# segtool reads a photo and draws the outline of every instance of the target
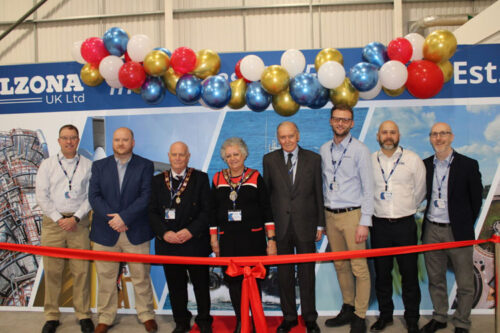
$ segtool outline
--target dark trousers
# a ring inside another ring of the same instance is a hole
[[[195,320],[196,323],[212,322],[212,318],[210,314],[209,274],[209,270],[208,266],[196,265],[163,265],[167,283],[174,321],[177,323],[189,323],[192,314],[187,310],[188,298],[188,293],[187,289],[188,279],[188,273],[193,286],[195,296],[197,305],[198,314]]]
[[[315,262],[310,263],[305,263],[297,264],[298,278],[302,316],[305,321],[316,321],[318,316],[315,303]],[[295,265],[291,264],[278,265],[278,275],[280,298],[281,307],[284,319],[290,321],[297,319],[297,312],[295,286]],[[294,232],[288,232],[284,239],[279,239],[277,243],[277,251],[278,255],[285,254],[291,254],[316,253],[315,241],[306,242],[302,242],[297,239]]]
[[[417,245],[417,226],[413,215],[395,220],[373,217],[373,226],[371,229],[371,248],[378,248],[413,245]],[[396,259],[402,279],[402,297],[405,310],[404,316],[406,320],[416,322],[419,318],[419,309],[421,298],[418,276],[418,268],[417,264],[418,254],[413,254],[397,255]],[[377,299],[379,304],[380,316],[386,318],[392,318],[394,307],[392,299],[393,291],[393,282],[392,275],[394,256],[383,256],[374,258],[376,276],[375,281],[375,288]]]

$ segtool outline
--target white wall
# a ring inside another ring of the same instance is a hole
[[[88,0],[50,0],[43,5],[21,25],[0,42],[0,65],[41,62],[71,61],[71,46],[73,42],[94,36],[101,37],[108,28],[115,26],[123,28],[131,35],[141,33],[148,35],[156,45],[172,48],[187,46],[195,50],[207,48],[222,52],[323,48],[361,47],[370,42],[379,41],[385,44],[396,37],[393,31],[393,21],[404,23],[399,30],[406,34],[410,23],[430,15],[477,14],[495,2],[494,0],[469,1],[402,1],[402,12],[394,14],[394,1],[388,0],[301,0]],[[0,0],[0,33],[4,31],[40,0]],[[444,28],[452,30],[458,28],[453,26]],[[426,33],[438,28],[426,29]],[[171,27],[167,32],[165,26]]]

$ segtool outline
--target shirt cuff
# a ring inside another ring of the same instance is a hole
[[[56,212],[50,214],[49,216],[56,224],[57,222],[57,221],[63,217],[60,213],[56,211]]]
[[[322,226],[317,226],[317,230],[320,231],[322,231],[326,229]]]
[[[369,227],[372,226],[372,217],[373,216],[369,215],[362,214],[360,221],[360,225]]]

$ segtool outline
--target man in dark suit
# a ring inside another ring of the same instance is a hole
[[[157,175],[153,178],[151,198],[149,208],[150,224],[156,236],[155,242],[156,254],[176,256],[185,256],[206,257],[211,253],[209,232],[210,190],[208,177],[206,173],[187,167],[190,155],[187,145],[182,142],[176,142],[171,145],[168,155],[171,166],[171,170]],[[188,296],[188,276],[193,285],[197,304],[198,314],[195,320],[202,333],[212,333],[211,327],[212,319],[210,314],[209,273],[208,265],[163,265],[169,292],[173,315],[176,325],[173,333],[180,333],[189,332],[191,328],[190,321],[192,314],[187,310]]]
[[[150,241],[153,236],[148,219],[148,207],[151,190],[151,182],[153,174],[153,162],[132,153],[135,142],[133,132],[127,128],[119,128],[113,134],[113,147],[114,155],[93,163],[92,168],[89,189],[89,200],[94,212],[90,238],[94,243],[93,249],[98,251],[149,254]],[[119,269],[119,262],[113,262],[95,261],[98,278],[98,325],[94,333],[106,333],[114,321],[118,306],[116,282]],[[150,276],[150,264],[128,263],[131,278],[135,293],[135,307],[140,321],[144,324],[146,331],[151,332],[157,332],[157,324],[154,319],[153,294]]]
[[[292,122],[286,121],[277,126],[277,137],[282,149],[264,155],[263,164],[264,180],[269,191],[276,228],[278,254],[309,253],[317,252],[315,242],[321,239],[325,224],[323,201],[321,169],[321,159],[319,155],[311,151],[303,149],[298,146],[300,134],[296,124]],[[278,265],[278,274],[281,306],[284,318],[276,332],[288,332],[298,324],[295,290],[295,266],[289,265]],[[321,332],[316,322],[318,316],[315,304],[315,263],[310,263],[298,264],[298,277],[299,281],[302,316],[306,324],[308,333]]]
[[[430,142],[436,154],[424,160],[427,173],[426,179],[427,187],[427,205],[422,228],[423,244],[469,240],[475,239],[474,225],[480,211],[483,190],[478,162],[454,151],[451,146],[454,136],[449,125],[445,123],[436,123],[432,128],[430,134]],[[429,290],[434,310],[432,319],[420,331],[425,333],[434,332],[447,326],[448,298],[446,280],[447,263],[451,262],[457,285],[457,307],[452,319],[456,333],[468,332],[471,326],[470,317],[474,294],[473,259],[473,246],[443,250],[429,251],[424,253],[425,262],[429,280]]]

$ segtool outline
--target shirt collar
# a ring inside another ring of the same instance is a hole
[[[172,169],[171,168],[172,177],[182,178],[185,176],[186,172],[186,169],[188,168],[185,168],[182,172],[178,174]]]
[[[125,163],[121,164],[119,159],[115,157],[114,158],[117,164],[117,165],[128,166],[129,163],[132,157],[132,155]]]
[[[454,155],[454,150],[452,150],[452,152],[443,160],[439,160],[435,154],[434,157],[433,161],[435,165],[438,164],[448,165],[452,156]]]
[[[296,158],[298,156],[298,152],[299,148],[297,144],[297,147],[291,152],[286,152],[284,149],[283,152],[284,158],[286,159],[288,158],[288,154],[291,153],[293,154],[292,158]]]
[[[337,145],[336,145],[334,139],[332,139],[332,141],[334,145],[335,146],[342,146],[340,147],[345,148],[347,145],[352,136],[350,133]]]
[[[400,146],[398,146],[395,152],[389,157],[386,156],[382,151],[383,150],[379,150],[378,156],[383,159],[391,160],[392,159],[396,159],[400,157],[403,151],[402,147]]]
[[[64,156],[62,152],[63,151],[59,151],[57,155],[59,161],[65,160],[69,162],[78,161],[79,161],[80,157],[80,154],[76,153],[76,155],[72,158],[69,159]]]

